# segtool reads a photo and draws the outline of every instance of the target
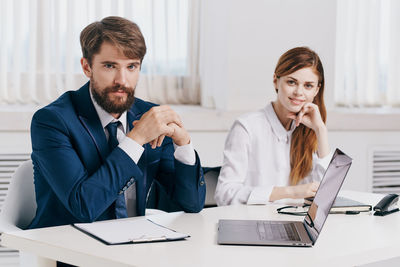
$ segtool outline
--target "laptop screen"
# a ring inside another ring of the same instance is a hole
[[[304,220],[304,225],[308,232],[313,243],[313,245],[316,241],[326,220],[330,210],[341,187],[352,162],[351,158],[338,149],[336,149],[329,165],[320,184],[313,201]]]

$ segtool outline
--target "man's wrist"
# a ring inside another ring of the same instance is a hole
[[[137,164],[144,150],[144,149],[141,145],[131,138],[124,138],[120,144],[119,143],[119,147],[136,163],[134,164]]]
[[[181,146],[186,145],[190,143],[190,137],[187,138],[179,140],[173,140],[174,142],[177,146]]]
[[[141,135],[139,135],[132,130],[132,132],[128,135],[126,135],[137,143],[142,146],[146,143],[144,139],[139,136]]]

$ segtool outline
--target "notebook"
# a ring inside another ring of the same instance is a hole
[[[345,197],[338,196],[335,200],[333,205],[330,211],[331,215],[333,213],[349,213],[353,212],[355,213],[364,212],[368,212],[372,210],[372,206],[370,205],[359,202]],[[310,206],[314,198],[307,198],[304,200],[304,204]]]
[[[338,149],[336,149],[329,164],[311,205],[303,221],[279,221],[257,220],[228,220],[220,219],[218,225],[218,244],[227,245],[263,245],[286,246],[313,246],[318,238],[332,206],[347,174],[352,162],[351,158]]]

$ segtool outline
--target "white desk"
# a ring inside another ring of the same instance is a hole
[[[38,257],[47,258],[47,263],[54,264],[55,259],[81,266],[189,266],[281,266],[356,266],[400,256],[400,212],[384,217],[372,216],[372,214],[348,215],[330,215],[315,246],[310,248],[273,247],[259,246],[222,246],[216,244],[217,232],[217,223],[219,219],[244,219],[301,220],[302,217],[276,214],[277,205],[263,206],[232,206],[206,209],[197,214],[174,213],[151,216],[153,220],[178,231],[190,234],[190,238],[184,241],[107,246],[70,226],[63,226],[13,232],[2,235],[2,245],[37,255]],[[375,205],[382,196],[365,193],[349,192],[343,192],[343,195],[366,203]]]

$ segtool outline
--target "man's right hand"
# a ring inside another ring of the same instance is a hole
[[[157,106],[152,108],[143,115],[139,121],[134,121],[134,128],[126,135],[131,138],[139,144],[143,145],[151,141],[156,139],[160,136],[164,135],[169,136],[174,133],[174,128],[167,125],[170,123],[174,123],[182,127],[182,123],[180,118],[176,112],[172,110],[169,106]]]

